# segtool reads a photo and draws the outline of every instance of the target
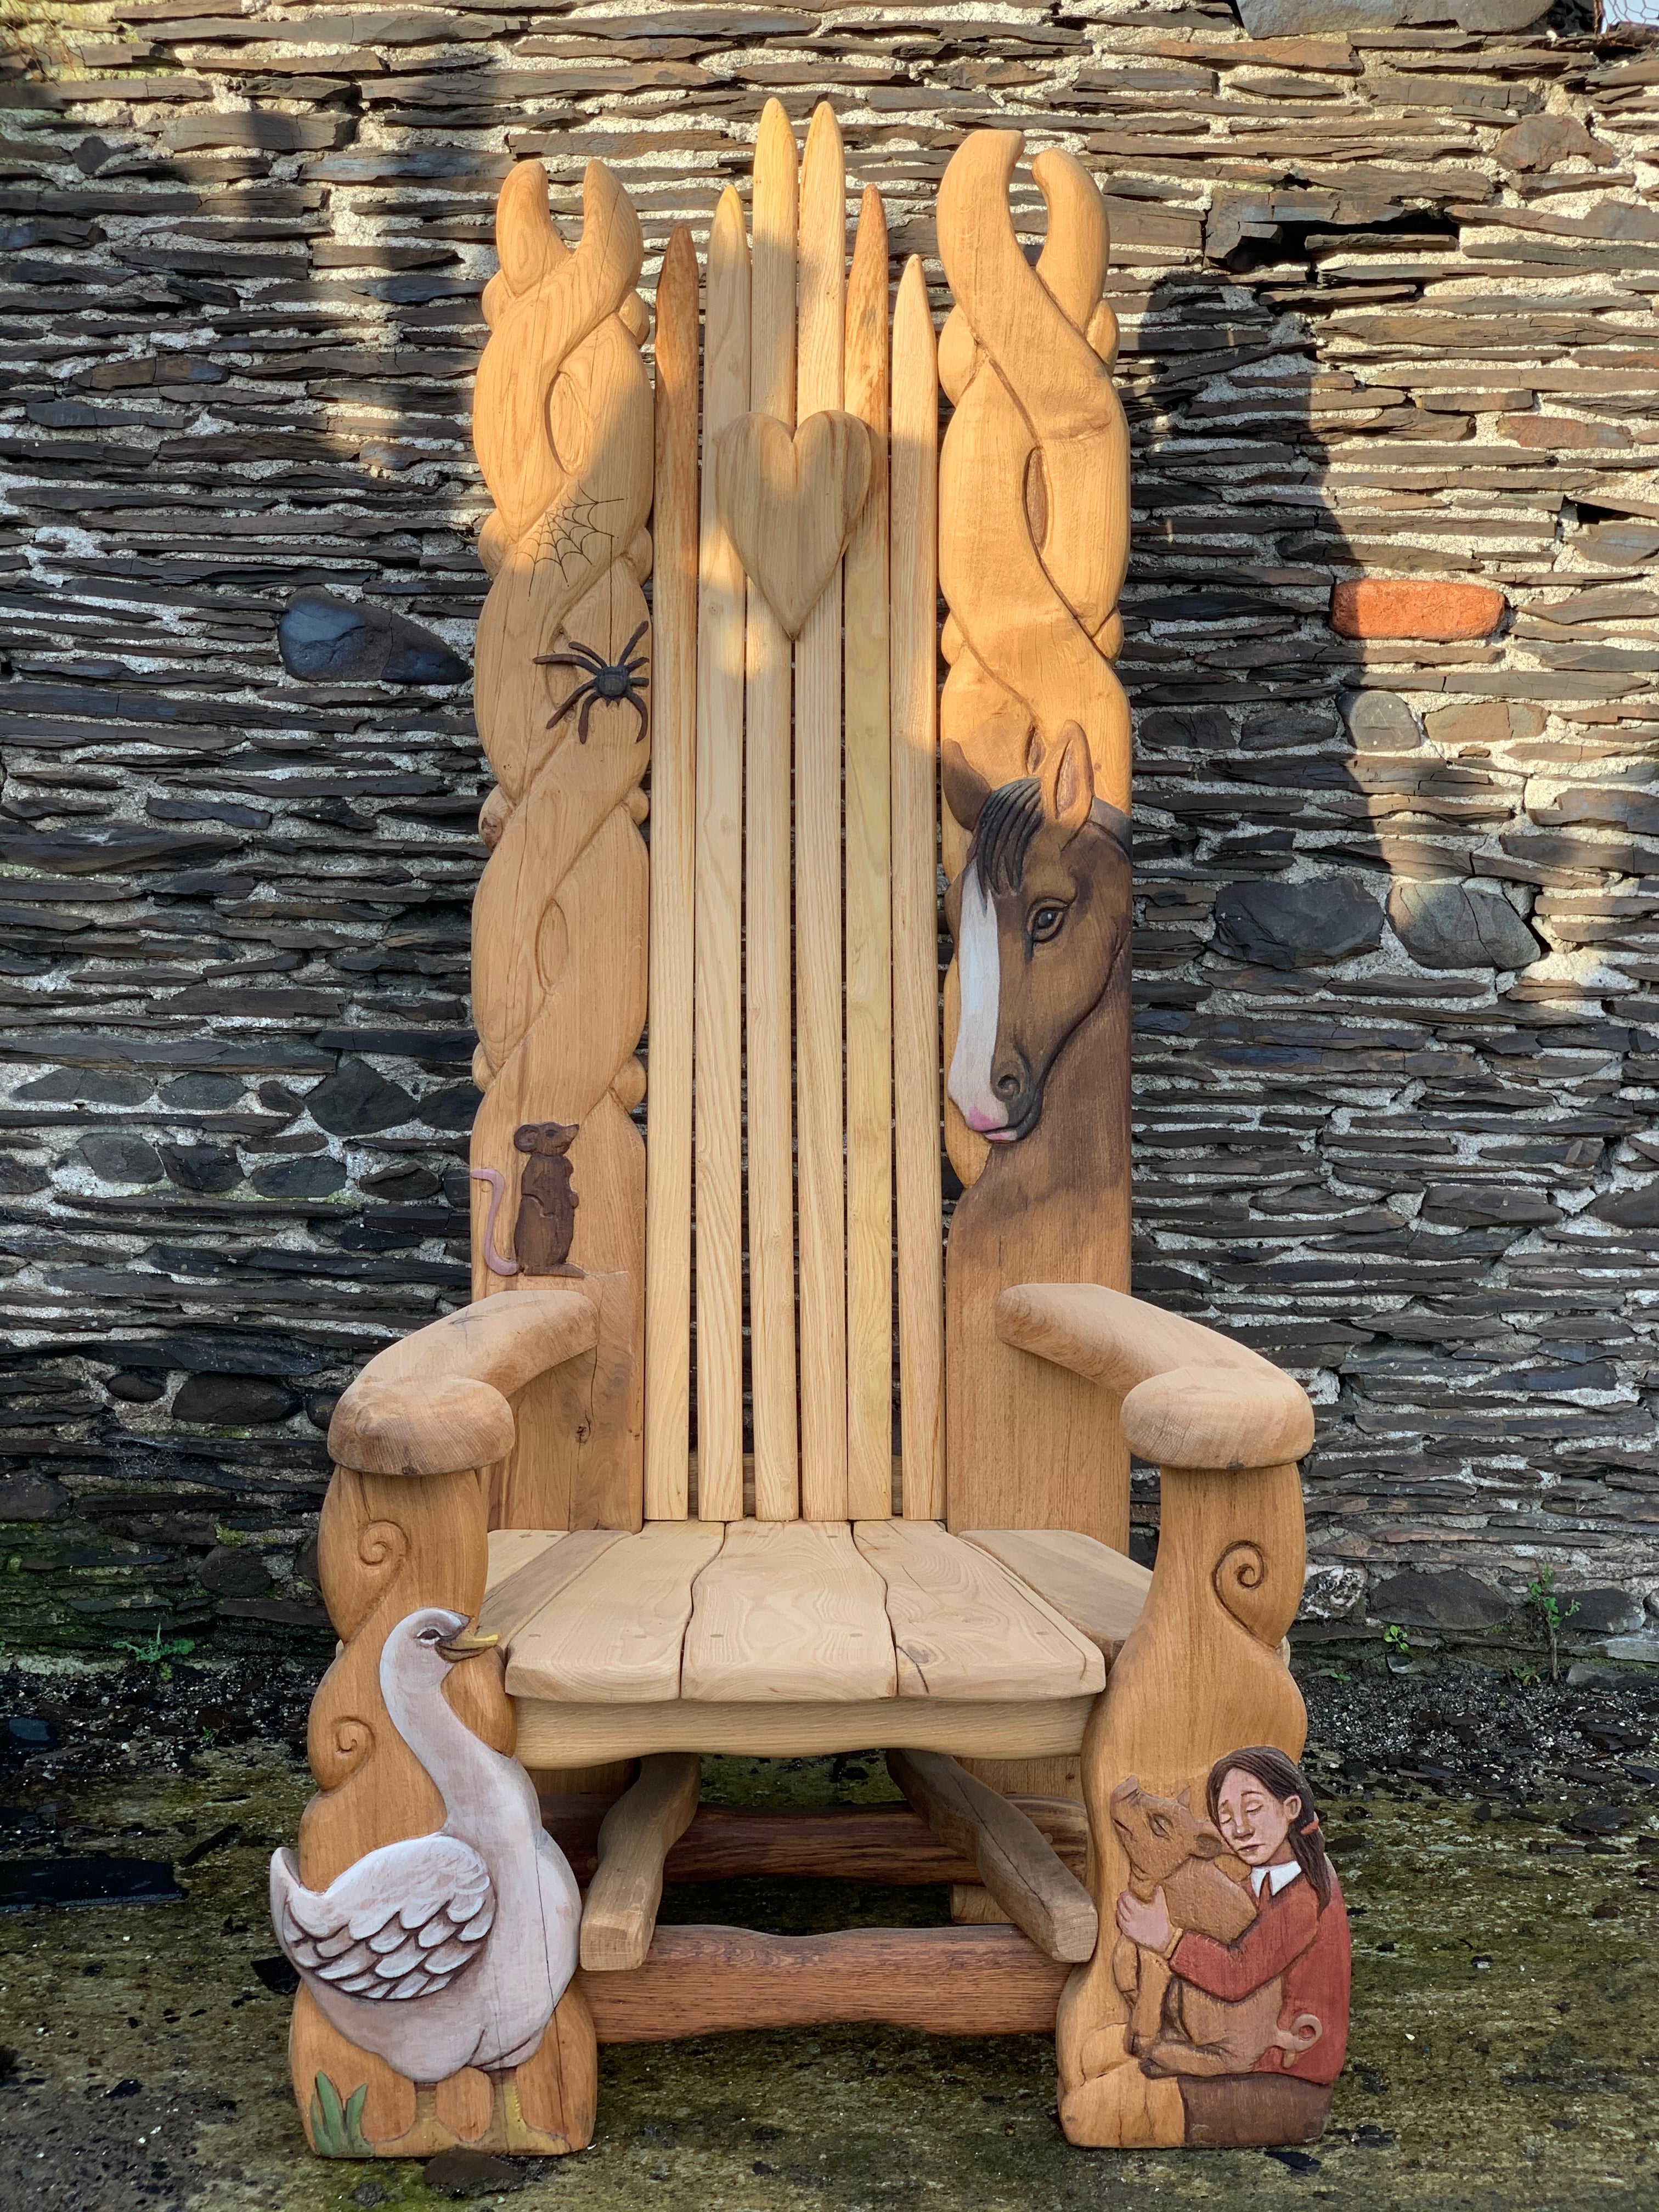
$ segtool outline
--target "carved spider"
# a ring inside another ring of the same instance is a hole
[[[632,652],[648,625],[642,621],[625,644],[616,663],[606,664],[594,650],[572,639],[568,652],[538,656],[536,665],[566,665],[584,671],[584,679],[550,717],[547,727],[553,728],[581,702],[578,728],[579,742],[586,742],[589,719],[595,702],[629,703],[640,716],[640,727],[635,742],[642,739],[648,727],[643,685],[637,672],[648,668],[648,655]]]

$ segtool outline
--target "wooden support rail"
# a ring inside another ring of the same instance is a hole
[[[581,1978],[600,2043],[648,2043],[697,2034],[836,2022],[881,2022],[937,2033],[1051,2033],[1067,1967],[1046,1958],[1015,1929],[998,1927],[852,1930],[792,1938],[719,1925],[659,1927],[644,1965],[635,1973]]]
[[[866,1807],[776,1811],[703,1806],[667,1855],[663,1875],[667,1881],[702,1881],[745,1876],[837,1879],[896,1885],[977,1883],[980,1878],[974,1857],[939,1841],[908,1806],[889,1804]],[[589,1881],[597,1865],[599,1831],[612,1802],[597,1796],[548,1794],[541,1797],[544,1823],[568,1856],[580,1881]],[[1084,1808],[1071,1799],[1024,1797],[1008,1801],[1030,1821],[1072,1872],[1082,1873],[1088,1849]]]
[[[1092,1899],[1034,1824],[996,1790],[976,1778],[945,1753],[889,1750],[888,1771],[938,1839],[974,1860],[981,1884],[1047,1957],[1076,1964],[1092,1957],[1097,1938],[1097,1916]]]
[[[585,1900],[580,1937],[580,1963],[587,1972],[615,1972],[637,1967],[644,1961],[654,1932],[668,1850],[695,1817],[701,1780],[701,1756],[691,1752],[654,1754],[642,1760],[639,1779],[611,1806],[600,1827],[597,1845],[597,1869]]]

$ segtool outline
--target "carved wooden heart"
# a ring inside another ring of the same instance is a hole
[[[859,417],[830,410],[811,415],[793,434],[775,416],[755,412],[738,419],[720,434],[716,448],[716,490],[718,508],[749,577],[759,586],[789,637],[797,636],[829,584],[853,531],[868,489],[871,465],[868,432]]]

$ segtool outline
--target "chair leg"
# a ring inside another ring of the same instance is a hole
[[[1272,1745],[1298,1756],[1306,1730],[1302,1698],[1278,1649],[1301,1595],[1304,1569],[1301,1492],[1297,1469],[1291,1464],[1239,1476],[1165,1468],[1158,1560],[1142,1618],[1121,1651],[1085,1730],[1081,1778],[1091,1833],[1091,1877],[1102,1936],[1092,1960],[1073,1974],[1060,2001],[1056,2033],[1061,2124],[1071,2142],[1093,2147],[1176,2146],[1190,2139],[1179,2081],[1147,2073],[1141,2061],[1159,2023],[1144,2021],[1125,1989],[1139,1990],[1139,1977],[1118,1959],[1116,1909],[1119,1894],[1130,1888],[1146,1899],[1165,1877],[1163,1869],[1132,1864],[1112,1793],[1131,1779],[1178,1802],[1169,1809],[1202,1822],[1207,1774],[1212,1761],[1244,1745]]]

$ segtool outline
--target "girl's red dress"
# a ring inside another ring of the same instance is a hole
[[[1265,1884],[1254,1922],[1230,1944],[1193,1930],[1182,1934],[1170,1960],[1174,1973],[1218,2000],[1237,2002],[1279,1975],[1283,1978],[1279,2026],[1289,2030],[1298,2014],[1312,2014],[1320,2020],[1324,2033],[1310,2048],[1296,2056],[1272,2046],[1257,2059],[1252,2070],[1282,2072],[1318,2084],[1334,2083],[1344,2061],[1348,2025],[1351,1969],[1349,1930],[1340,1887],[1333,1870],[1329,1903],[1322,1910],[1305,1874],[1275,1892]]]

